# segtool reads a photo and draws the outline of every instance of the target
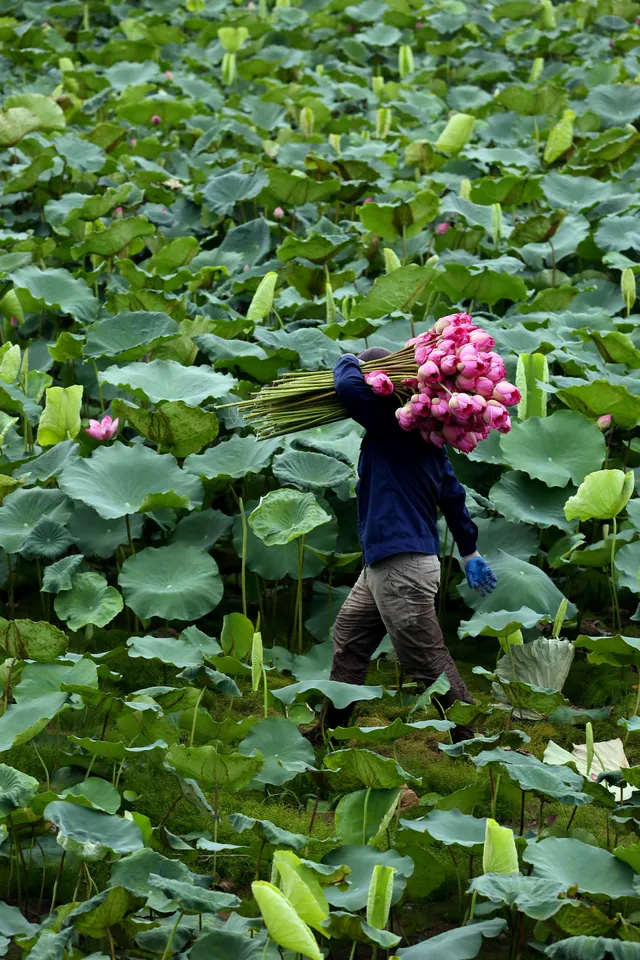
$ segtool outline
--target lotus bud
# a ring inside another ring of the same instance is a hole
[[[122,206],[118,206],[114,208],[113,212],[113,216],[116,217],[121,217],[123,214],[123,208]]]
[[[459,358],[454,354],[449,354],[442,359],[440,366],[440,368],[443,373],[448,376],[455,374],[458,368]]]
[[[441,372],[437,363],[430,359],[420,366],[418,370],[418,379],[425,383],[434,384],[440,382],[442,378]]]
[[[371,84],[372,90],[377,96],[381,95],[384,89],[385,85],[385,81],[383,77],[378,75],[372,76]]]
[[[491,207],[491,231],[493,242],[497,246],[502,237],[502,212],[500,203],[493,203]]]
[[[448,222],[443,222],[436,225],[435,230],[436,235],[441,236],[445,235],[452,225]]]
[[[466,200],[470,200],[471,186],[471,182],[467,177],[463,177],[460,183],[459,194],[460,198]]]
[[[376,116],[376,132],[375,134],[377,139],[382,139],[386,138],[390,130],[392,119],[392,112],[390,108],[378,108]]]
[[[350,317],[351,310],[353,306],[353,298],[348,297],[344,297],[341,303],[340,308],[340,312],[342,316],[347,321]]]
[[[631,267],[627,267],[622,271],[621,280],[621,291],[627,310],[627,316],[629,316],[636,299],[636,286],[635,273]]]
[[[158,115],[153,115],[151,118],[151,124],[155,126],[159,125],[161,122],[161,117]]]
[[[401,262],[395,252],[390,248],[384,248],[383,252],[385,263],[385,273],[389,274],[401,267]]]
[[[222,64],[222,83],[226,86],[230,86],[234,83],[237,74],[236,61],[236,54],[227,52],[223,55]]]
[[[491,351],[495,345],[495,340],[485,330],[478,329],[471,332],[469,336],[469,341],[479,352],[483,353]]]
[[[552,31],[556,29],[556,15],[552,0],[541,0],[540,5],[541,21],[545,30]]]
[[[285,214],[283,208],[279,206],[278,206],[273,210],[273,215],[276,220],[282,220]]]
[[[365,374],[364,377],[365,381],[372,389],[375,394],[379,396],[386,396],[394,393],[394,385],[386,373],[380,370],[376,370]]]
[[[299,121],[300,127],[305,137],[309,137],[312,136],[314,127],[314,116],[312,108],[308,106],[304,106],[300,112]]]
[[[131,147],[135,148],[137,144],[137,139],[135,138],[131,138],[129,142]]]
[[[493,399],[497,400],[507,406],[511,406],[520,402],[521,398],[520,391],[512,384],[504,380],[495,385],[493,395]]]
[[[593,762],[595,750],[594,747],[594,737],[592,724],[589,720],[586,725],[586,760],[587,764],[586,769],[586,777],[590,776],[591,769]]]
[[[168,70],[166,71],[165,72],[165,77],[170,83],[173,79],[173,75],[172,71]]]
[[[544,67],[545,63],[544,58],[540,57],[535,58],[530,72],[529,79],[529,83],[533,84],[537,82],[542,74]]]
[[[486,399],[488,399],[492,397],[495,384],[486,376],[477,377],[475,389],[477,394]]]
[[[610,428],[612,421],[612,414],[606,414],[599,417],[596,422],[599,429],[603,432]]]
[[[446,440],[440,432],[436,431],[432,431],[429,435],[429,441],[437,447],[441,448],[446,445]]]
[[[407,403],[402,407],[396,410],[395,415],[399,424],[403,430],[408,431],[415,429],[417,425],[411,403]]]
[[[325,286],[326,308],[326,323],[331,323],[335,320],[336,314],[335,302],[333,296],[332,286],[330,282],[327,282]]]
[[[340,134],[332,133],[328,137],[328,143],[339,156],[341,152],[341,138]]]
[[[415,67],[412,49],[409,45],[402,45],[399,50],[398,63],[399,72],[401,79],[403,79],[414,72]]]
[[[101,422],[94,419],[89,420],[90,425],[86,430],[89,436],[95,439],[102,440],[107,440],[112,438],[116,434],[120,420],[116,417],[113,421],[110,415],[106,415]]]

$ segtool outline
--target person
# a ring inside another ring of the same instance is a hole
[[[474,702],[445,644],[434,604],[440,581],[439,542],[437,528],[438,508],[442,513],[460,553],[468,584],[483,594],[491,592],[498,580],[476,548],[478,531],[466,508],[464,488],[455,476],[445,450],[425,442],[416,431],[403,431],[394,415],[399,403],[394,396],[377,396],[365,382],[360,363],[386,358],[391,352],[382,348],[371,348],[360,354],[341,356],[334,368],[335,391],[351,418],[365,428],[358,466],[359,480],[357,486],[358,524],[364,563],[363,570],[340,611],[333,628],[333,660],[330,679],[352,684],[365,684],[370,658],[388,632],[400,665],[415,680],[428,687],[444,672],[450,683],[449,691],[433,699],[441,714],[456,701]],[[348,725],[354,706],[338,709],[327,699],[322,712],[320,731]],[[473,737],[472,729],[457,726],[452,734],[456,741]]]

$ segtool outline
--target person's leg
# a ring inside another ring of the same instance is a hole
[[[333,659],[330,680],[353,684],[364,684],[371,658],[386,633],[385,627],[368,584],[368,568],[365,567],[342,607],[333,627]],[[347,725],[355,707],[351,706],[338,710],[328,700],[324,712],[324,728],[331,728]]]
[[[428,686],[444,672],[450,681],[450,692],[433,699],[441,712],[457,701],[474,702],[445,644],[435,609],[435,601],[440,579],[440,565],[438,557],[418,554],[401,554],[379,562],[369,569],[369,586],[403,668],[416,679]]]

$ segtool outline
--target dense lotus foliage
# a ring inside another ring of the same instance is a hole
[[[0,956],[41,959],[280,960],[398,956],[406,960],[537,957],[630,960],[640,954],[640,633],[638,629],[640,352],[636,295],[640,240],[640,4],[627,0],[360,0],[249,0],[0,0],[0,646]],[[360,567],[354,491],[361,430],[350,421],[258,441],[236,405],[289,370],[329,371],[340,355],[378,345],[395,352],[448,314],[470,313],[504,359],[512,429],[450,452],[479,530],[479,547],[500,579],[495,592],[482,598],[463,584],[455,548],[443,525],[439,614],[477,702],[454,705],[441,720],[430,703],[445,681],[424,692],[403,676],[385,640],[362,687],[329,681],[332,623]],[[302,735],[327,696],[339,708],[358,700],[355,722],[315,749]],[[453,745],[448,734],[455,724],[478,727],[485,736]]]

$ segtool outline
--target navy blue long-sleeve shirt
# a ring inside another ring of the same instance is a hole
[[[351,417],[365,428],[358,467],[359,481],[357,487],[359,531],[365,564],[369,565],[388,556],[408,552],[437,555],[439,543],[437,528],[438,507],[441,510],[462,556],[468,556],[476,550],[477,530],[466,509],[464,488],[455,476],[445,450],[425,442],[417,431],[403,432],[396,419],[397,400],[392,396],[378,397],[365,382],[358,360],[352,355],[344,355],[334,367],[334,382],[337,395]]]

